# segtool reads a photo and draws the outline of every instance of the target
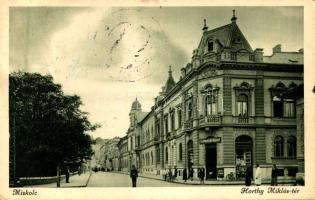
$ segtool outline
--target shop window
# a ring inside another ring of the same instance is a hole
[[[282,136],[276,136],[275,140],[274,141],[274,156],[277,157],[283,157],[284,155],[283,150],[284,140]]]
[[[235,160],[236,166],[236,174],[237,178],[244,178],[245,176],[246,166],[251,165],[252,167],[252,147],[253,149],[252,141],[251,137],[246,135],[242,135],[238,137],[237,137],[235,141],[235,148],[236,156]]]
[[[277,171],[277,175],[280,176],[284,176],[284,169],[278,169]]]
[[[298,170],[298,168],[296,167],[290,167],[286,170],[288,170],[288,176],[292,176],[295,177]]]
[[[290,136],[287,141],[287,147],[288,157],[295,158],[296,156],[296,138],[294,136]]]
[[[182,161],[183,156],[183,152],[182,145],[180,142],[179,147],[179,161]]]
[[[238,116],[248,116],[248,97],[244,94],[242,94],[238,96],[237,103],[237,111]]]

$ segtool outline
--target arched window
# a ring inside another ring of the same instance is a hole
[[[276,136],[275,140],[274,141],[274,156],[277,157],[283,157],[284,155],[283,148],[284,150],[283,146],[284,144],[284,140],[282,136]]]
[[[296,138],[294,136],[290,136],[287,141],[287,147],[288,157],[290,157],[295,158],[296,156]]]
[[[187,148],[188,160],[188,168],[191,168],[193,165],[193,141],[191,140],[189,140],[187,144]]]
[[[237,99],[237,111],[239,116],[248,116],[248,99],[247,95],[244,94],[240,94]]]
[[[165,150],[165,162],[168,163],[168,147],[166,147]]]
[[[179,161],[182,161],[183,153],[182,147],[182,143],[180,143],[179,146]]]

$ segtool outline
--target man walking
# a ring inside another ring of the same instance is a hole
[[[278,173],[277,175],[278,170],[275,163],[274,165],[273,163],[273,166],[271,174],[271,179],[272,177],[271,184],[273,186],[277,186],[277,179]]]
[[[187,173],[187,168],[184,168],[183,173],[183,178],[184,182],[186,182],[188,178]]]
[[[132,180],[132,187],[136,187],[136,183],[138,175],[138,172],[135,166],[136,165],[132,165],[132,170],[131,168],[130,176]]]

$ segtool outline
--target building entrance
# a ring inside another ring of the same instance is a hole
[[[242,135],[242,136],[237,137],[235,141],[236,163],[236,177],[238,180],[246,178],[245,177],[246,166],[253,166],[252,151],[253,146],[251,137],[250,137],[246,135]]]
[[[212,143],[214,144],[205,144],[206,156],[205,162],[206,166],[206,179],[216,179],[217,175],[217,167],[216,169],[217,163],[217,150],[216,143]]]

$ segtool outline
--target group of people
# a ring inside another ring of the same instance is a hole
[[[161,170],[161,173],[163,177],[164,181],[168,181],[172,182],[177,178],[177,174],[178,172],[176,166],[173,169],[169,168],[168,170],[164,169]]]
[[[254,184],[257,186],[261,185],[262,182],[261,171],[259,164],[256,164],[256,168],[254,178]],[[277,186],[278,169],[277,168],[276,164],[273,164],[272,170],[271,173],[271,185],[273,186]],[[249,164],[246,169],[245,180],[245,184],[246,186],[250,186],[251,185],[252,175],[252,168]]]
[[[171,182],[175,180],[177,176],[177,169],[175,166],[173,169],[169,168],[168,170],[163,169],[162,172],[163,177],[165,181],[171,181]],[[254,178],[254,182],[256,186],[260,186],[262,182],[261,171],[259,164],[256,164],[256,168]],[[278,170],[276,164],[273,164],[271,175],[271,185],[273,186],[277,186],[277,182]],[[250,186],[252,181],[252,168],[249,164],[246,169],[245,178],[245,184],[246,186]],[[193,168],[185,168],[183,171],[183,179],[186,183],[189,177],[191,181],[193,181],[193,178],[194,172]],[[132,180],[132,187],[136,187],[136,181],[138,176],[138,172],[134,164],[130,172],[130,176]],[[200,181],[200,184],[204,184],[205,174],[205,169],[203,168],[198,168],[198,174],[197,174]]]

